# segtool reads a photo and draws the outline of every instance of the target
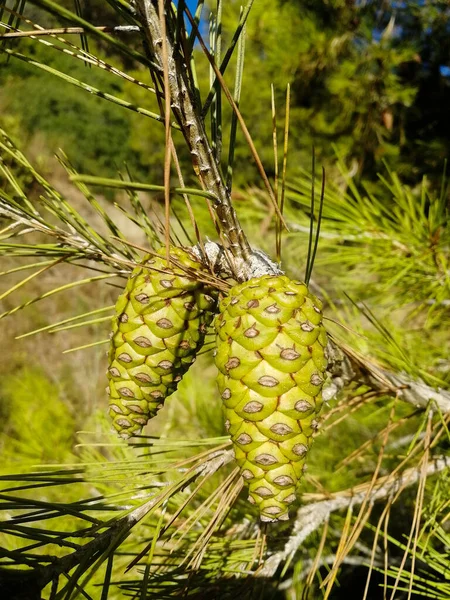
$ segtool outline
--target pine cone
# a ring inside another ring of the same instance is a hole
[[[200,281],[195,273],[205,272],[200,262],[187,251],[181,248],[171,247],[170,254],[175,263],[167,264],[165,248],[161,249],[158,256],[146,256],[142,265],[135,268],[129,278],[125,289],[117,301],[112,326],[108,376],[109,380],[110,414],[115,428],[123,438],[140,432],[142,428],[157,412],[166,398],[176,390],[179,382],[194,360],[198,351],[202,347],[207,329],[213,318],[217,303],[217,292]]]
[[[288,507],[296,498],[295,491],[302,474],[314,431],[318,425],[317,417],[322,405],[321,389],[324,382],[327,363],[324,351],[327,344],[327,335],[322,323],[321,302],[309,292],[306,285],[283,276],[266,275],[235,286],[220,304],[220,312],[215,321],[217,340],[216,364],[219,370],[218,385],[224,407],[226,428],[233,442],[236,459],[249,489],[249,500],[259,506],[262,521],[288,520],[289,516]]]

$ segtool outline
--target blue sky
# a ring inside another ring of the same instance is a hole
[[[197,0],[187,0],[186,3],[189,9],[192,13],[195,11],[197,4]]]
[[[186,4],[192,14],[194,13],[197,5],[197,0],[186,0]],[[178,0],[176,0],[174,1],[175,5],[178,5]]]
[[[197,0],[185,0],[186,4],[192,15],[194,15],[197,5]],[[208,32],[204,30],[205,23],[204,17],[201,19],[200,26],[200,32],[206,43],[207,43],[207,35],[204,34]],[[186,28],[189,33],[191,28],[187,18],[185,20],[186,24]],[[202,16],[203,17],[208,13],[206,8],[204,5]],[[174,0],[174,4],[177,6],[179,0]]]

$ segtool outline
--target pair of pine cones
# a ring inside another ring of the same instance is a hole
[[[170,265],[164,248],[154,255],[145,257],[142,265],[135,268],[117,302],[111,338],[108,375],[109,381],[110,413],[115,428],[121,436],[126,438],[138,433],[163,405],[165,399],[172,394],[203,345],[208,328],[213,321],[216,334],[215,362],[218,369],[217,383],[224,409],[225,427],[231,438],[241,474],[249,488],[249,501],[259,506],[261,520],[268,522],[289,519],[289,504],[295,501],[297,485],[302,475],[322,404],[322,390],[327,364],[325,351],[327,336],[322,320],[321,302],[309,292],[305,284],[282,275],[265,275],[234,286],[219,302],[219,292],[206,283],[211,275],[188,249],[170,247]]]

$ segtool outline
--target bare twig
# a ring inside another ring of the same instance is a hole
[[[440,411],[444,414],[450,413],[450,391],[435,389],[419,379],[414,379],[406,373],[395,373],[383,366],[378,365],[367,357],[342,344],[338,347],[336,343],[331,341],[335,351],[340,352],[347,375],[342,376],[343,381],[347,383],[349,375],[353,370],[353,378],[357,378],[366,383],[374,390],[384,390],[388,393],[395,394],[400,399],[424,410],[430,402],[434,402]]]
[[[150,0],[137,0],[135,2],[147,41],[153,53],[152,57],[160,66],[162,73],[166,67],[168,74],[172,110],[181,128],[190,152],[195,171],[203,187],[214,195],[214,207],[233,256],[248,259],[251,254],[251,249],[246,237],[239,223],[228,191],[219,168],[216,162],[205,130],[203,121],[195,104],[195,97],[188,78],[188,66],[183,56],[175,51],[175,43],[173,27],[167,14],[168,9],[166,4],[166,20],[167,26],[164,46],[167,50],[167,60],[165,65],[163,54],[163,34],[161,28],[161,23],[156,4]],[[247,279],[242,273],[236,273],[240,279]]]

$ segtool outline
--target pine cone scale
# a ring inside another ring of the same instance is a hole
[[[144,258],[144,263],[134,269],[127,282],[126,288],[116,302],[116,315],[113,320],[108,372],[110,403],[110,415],[117,431],[124,437],[138,433],[163,404],[165,398],[175,391],[184,374],[195,359],[197,351],[202,346],[207,329],[212,320],[216,306],[217,292],[203,284],[197,275],[203,270],[202,265],[185,250],[180,248],[170,248],[171,262],[167,264],[165,249],[155,256]]]
[[[305,283],[290,280],[285,276],[265,276],[235,286],[221,303],[220,314],[215,321],[217,348],[215,360],[219,370],[218,385],[224,407],[225,425],[233,443],[236,459],[244,479],[249,485],[249,500],[259,506],[261,519],[266,521],[283,520],[289,518],[288,507],[295,499],[296,487],[303,473],[308,452],[318,425],[317,416],[322,405],[321,391],[325,376],[326,362],[324,352],[327,336],[323,326],[320,301],[309,293]]]

